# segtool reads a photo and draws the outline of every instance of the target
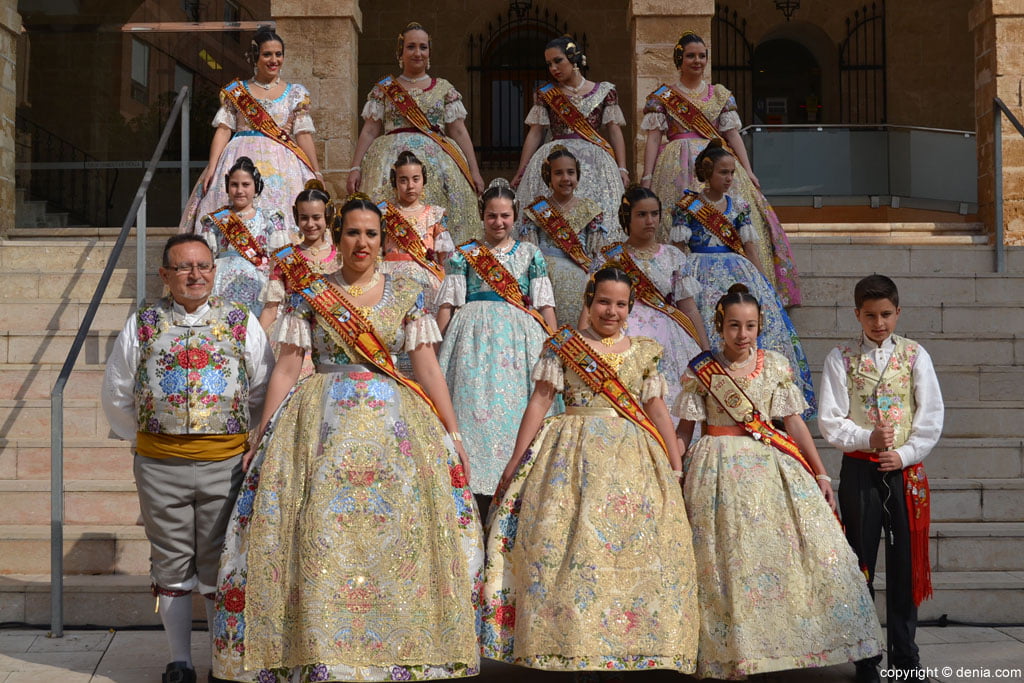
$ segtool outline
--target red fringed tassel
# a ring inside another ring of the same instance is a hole
[[[911,555],[912,589],[914,604],[919,605],[924,600],[933,595],[929,556],[930,498],[930,491],[923,465],[919,464],[903,469],[903,475],[910,533]]]

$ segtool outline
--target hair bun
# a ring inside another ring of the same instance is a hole
[[[728,294],[739,293],[749,293],[750,291],[748,287],[744,284],[740,283],[736,283],[731,285],[727,291]]]
[[[352,201],[356,201],[357,200],[370,202],[376,204],[371,198],[368,194],[361,192],[356,191],[347,195],[343,203],[343,204],[347,204]]]
[[[326,189],[324,183],[320,180],[315,178],[307,181],[304,186],[304,190],[309,190],[313,189],[318,190],[326,194],[330,194]]]
[[[489,183],[486,189],[488,190],[494,188],[511,189],[511,185],[509,181],[502,177],[496,177]]]

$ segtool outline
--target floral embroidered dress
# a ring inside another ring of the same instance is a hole
[[[258,317],[263,307],[262,293],[268,283],[269,265],[257,267],[245,258],[234,248],[214,221],[211,215],[207,214],[201,219],[197,233],[204,238],[214,254],[217,267],[213,290],[214,294],[230,301],[236,301],[246,304]],[[257,207],[255,213],[250,219],[243,221],[255,240],[265,252],[282,239],[287,239],[290,234],[284,214],[278,210],[264,210]]]
[[[745,284],[760,304],[763,317],[763,324],[758,340],[759,347],[783,354],[797,372],[797,382],[809,407],[804,419],[812,418],[817,408],[810,368],[800,340],[778,294],[769,281],[746,256],[734,252],[690,213],[675,207],[672,212],[673,240],[687,244],[691,252],[690,273],[700,282],[702,289],[695,299],[704,321],[712,347],[721,348],[721,337],[714,328],[714,309],[720,299],[734,283]],[[745,202],[727,195],[725,215],[737,230],[743,242],[760,240],[750,223],[751,209]],[[701,199],[690,208],[696,212]]]
[[[565,396],[566,412],[544,422],[490,522],[483,594],[481,643],[483,656],[529,667],[552,670],[610,670],[671,669],[691,674],[697,653],[698,610],[690,530],[680,489],[663,448],[646,431],[619,415],[604,396],[595,394],[552,352],[547,349],[532,373],[535,380],[549,382]],[[658,369],[661,345],[645,337],[633,337],[626,352],[602,354],[631,393],[643,402],[665,394],[666,380]]]
[[[651,93],[647,100],[640,128],[645,131],[661,130],[669,140],[660,150],[653,174],[651,189],[661,198],[664,208],[658,240],[679,243],[674,238],[670,239],[671,224],[670,209],[682,198],[685,190],[699,191],[702,186],[694,171],[696,157],[708,145],[708,140],[685,126],[666,112],[665,104]],[[786,233],[774,211],[751,181],[744,167],[737,161],[734,179],[729,194],[756,208],[751,218],[752,225],[759,237],[758,254],[769,274],[769,278],[787,307],[801,304],[799,279]],[[703,82],[695,91],[685,90],[677,83],[673,86],[698,108],[720,133],[742,128],[734,95],[722,85],[711,85]]]
[[[381,270],[395,275],[401,274],[421,282],[423,286],[428,310],[433,311],[433,304],[441,281],[404,251],[392,237],[387,236],[384,248],[384,260]],[[444,207],[440,206],[425,205],[422,212],[409,222],[413,225],[428,251],[428,257],[436,253],[446,254],[455,251],[455,245],[448,230],[448,218]]]
[[[302,297],[291,295],[276,341],[312,349],[318,372],[298,386],[275,415],[244,482],[230,521],[218,581],[214,627],[214,675],[228,680],[270,682],[422,680],[476,675],[479,661],[474,609],[483,557],[478,515],[453,447],[439,419],[416,393],[359,361],[360,356],[318,322]],[[382,299],[365,313],[380,337],[394,351],[440,340],[435,321],[423,312],[420,285],[410,280],[386,276]]]
[[[883,642],[877,615],[856,558],[814,478],[793,457],[748,436],[705,436],[690,448],[684,460],[684,497],[692,529],[701,614],[697,669],[698,676],[730,679],[771,671],[826,666],[871,657],[879,652]],[[764,416],[774,419],[801,413],[806,407],[787,358],[771,351],[757,350],[746,374],[734,378]],[[706,422],[708,426],[736,426],[734,422],[689,370],[673,412],[681,419]]]
[[[555,243],[548,234],[531,220],[527,213],[523,211],[518,238],[539,246],[547,264],[548,274],[552,282],[556,305],[555,311],[559,326],[566,324],[576,327],[579,321],[588,274],[559,247]],[[601,206],[594,201],[583,197],[577,197],[576,204],[563,216],[577,235],[586,253],[592,260],[601,258],[601,247],[606,246],[608,235]]]
[[[438,294],[437,305],[449,304],[457,308],[445,333],[439,356],[440,366],[446,377],[466,450],[471,462],[471,486],[475,494],[492,495],[512,452],[519,424],[533,389],[531,370],[539,356],[547,334],[537,320],[506,302],[478,276],[461,252],[457,251],[446,261],[446,277]],[[493,251],[499,261],[517,280],[521,291],[531,297],[534,307],[553,306],[555,302],[544,258],[535,245],[517,241],[504,253]]]
[[[628,318],[628,334],[651,337],[663,346],[660,369],[669,380],[665,398],[667,404],[671,405],[679,391],[679,382],[690,360],[701,352],[699,344],[678,324],[664,314],[637,300]],[[627,244],[625,248],[636,264],[647,276],[663,296],[674,302],[692,297],[696,300],[702,290],[699,282],[689,274],[687,255],[673,245],[659,244],[653,252],[637,249]],[[595,263],[595,271],[603,265],[600,260]]]
[[[535,92],[534,103],[525,120],[526,126],[539,125],[549,128],[550,140],[538,148],[529,161],[517,190],[519,197],[528,198],[547,194],[549,190],[541,175],[541,166],[555,145],[565,146],[580,162],[579,183],[575,191],[576,197],[586,197],[597,202],[605,216],[616,216],[624,188],[616,159],[602,148],[582,138],[559,118],[551,113],[547,103]],[[573,105],[585,116],[592,127],[603,136],[606,124],[627,125],[618,101],[617,89],[611,82],[597,82],[589,92],[576,95],[563,92]],[[608,230],[613,242],[624,238],[618,225],[609,225]]]
[[[436,143],[413,126],[398,110],[377,83],[371,91],[362,112],[363,119],[382,122],[383,133],[373,141],[361,162],[361,190],[376,201],[392,197],[395,193],[390,184],[390,170],[402,151],[411,151],[424,163],[427,177],[423,198],[425,203],[446,208],[454,243],[459,243],[471,238],[479,225],[476,191],[449,154]],[[446,125],[466,118],[468,113],[462,102],[462,96],[446,79],[430,78],[429,85],[421,89],[407,83],[401,83],[435,128],[444,130]],[[457,148],[458,144],[449,140]]]
[[[227,126],[234,134],[225,147],[213,172],[213,180],[206,195],[202,195],[200,183],[194,188],[181,221],[180,230],[184,232],[199,231],[198,219],[229,204],[224,179],[228,171],[240,156],[250,157],[258,168],[264,183],[264,191],[253,200],[256,207],[271,211],[288,211],[285,221],[290,230],[297,231],[296,226],[288,209],[307,181],[313,178],[313,172],[286,147],[250,127],[245,116],[240,113],[232,102],[221,95],[221,106],[212,123],[215,128],[221,125]],[[289,83],[280,96],[272,100],[260,99],[260,89],[252,90],[247,81],[244,86],[281,128],[292,136],[315,131],[310,113],[309,91],[298,83]]]

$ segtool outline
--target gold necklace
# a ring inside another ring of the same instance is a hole
[[[587,332],[589,337],[594,340],[599,342],[607,347],[613,346],[622,340],[625,336],[621,329],[619,331],[616,335],[607,337],[597,337],[595,333],[588,328]]]
[[[569,200],[565,205],[560,202],[552,195],[550,198],[551,202],[556,206],[563,215],[563,216],[567,216],[570,211],[571,211],[573,203],[576,198],[571,196]]]
[[[656,242],[653,246],[647,247],[640,247],[627,243],[629,250],[642,259],[649,260],[654,258],[657,254],[661,246]]]
[[[381,276],[379,271],[375,271],[369,282],[363,285],[357,284],[350,284],[345,281],[339,270],[335,275],[337,283],[350,295],[354,297],[358,297],[362,295],[367,291],[372,289],[379,283]]]

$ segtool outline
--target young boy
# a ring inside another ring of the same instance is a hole
[[[888,652],[887,668],[899,670],[895,680],[926,680],[915,641],[918,604],[931,593],[928,553],[929,494],[921,463],[934,447],[942,431],[944,406],[931,358],[920,344],[894,334],[900,311],[897,287],[890,278],[877,274],[861,279],[854,289],[855,314],[863,330],[858,340],[837,346],[827,356],[822,374],[818,425],[827,443],[844,452],[838,498],[847,538],[856,554],[872,591],[880,534],[885,533]],[[857,662],[857,681],[878,681],[880,656]]]

